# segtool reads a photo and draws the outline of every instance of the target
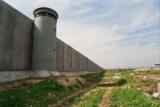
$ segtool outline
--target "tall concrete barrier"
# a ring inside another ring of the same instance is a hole
[[[77,60],[77,55],[75,50],[74,49],[70,50],[72,51],[72,71],[74,72],[79,69],[76,68],[78,68],[77,65],[78,67]]]
[[[62,41],[63,40],[57,39],[57,51],[56,53],[57,57],[56,55],[57,60],[56,58],[57,66],[56,64],[57,68],[57,71],[66,72],[70,72],[91,71],[91,72],[94,71],[94,72],[97,71],[102,71],[103,69],[92,61],[76,50],[74,49],[70,46]]]
[[[71,47],[66,44],[64,44],[64,71],[68,72],[71,71],[72,71],[72,60]]]
[[[0,3],[0,71],[20,71],[29,70],[26,72],[32,71],[34,67],[33,66],[37,69],[37,67],[41,69],[47,70],[65,72],[69,72],[92,71],[98,71],[102,70],[102,68],[89,59],[84,55],[74,49],[66,43],[65,43],[61,40],[57,38],[56,37],[56,20],[58,16],[57,15],[54,11],[48,8],[47,9],[41,8],[37,10],[36,10],[34,15],[36,16],[35,20],[30,19],[12,7],[1,0]]]
[[[76,72],[79,71],[80,71],[80,55],[78,51],[76,51],[77,61],[77,68]]]
[[[1,0],[0,3],[0,70],[26,70],[31,69],[31,61],[32,43],[32,31],[33,21],[10,6]]]
[[[74,49],[66,43],[56,37],[56,25],[58,14],[53,10],[49,8],[39,8],[34,11],[35,20],[30,19],[6,3],[2,0],[0,0],[0,83],[5,82],[23,79],[32,78],[45,78],[49,76],[57,76],[61,73],[67,74],[63,72],[68,72],[72,74],[81,74],[102,71],[103,69],[98,65],[81,53]],[[86,70],[88,72],[82,72]]]
[[[58,38],[56,42],[57,46],[56,44],[57,49],[56,54],[56,58],[57,62],[56,60],[57,65],[56,68],[57,66],[57,71],[61,71],[60,72],[64,71],[64,42],[59,39]]]

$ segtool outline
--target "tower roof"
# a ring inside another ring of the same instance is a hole
[[[58,13],[54,10],[50,8],[46,7],[41,7],[34,10],[34,15],[35,17],[40,16],[49,16],[53,17],[57,19],[58,17]]]

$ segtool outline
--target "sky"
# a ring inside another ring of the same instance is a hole
[[[48,7],[53,9],[57,11],[59,15],[57,26],[57,37],[65,42],[101,66],[105,68],[119,68],[142,67],[150,67],[157,63],[160,63],[160,4],[160,0],[3,0],[5,1],[24,14],[34,20],[33,13],[34,9],[41,7]]]

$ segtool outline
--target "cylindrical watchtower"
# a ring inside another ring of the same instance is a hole
[[[58,16],[57,12],[49,8],[43,7],[39,8],[34,11],[35,20],[34,21],[34,25],[33,42],[33,47],[32,62],[32,66],[33,70],[42,70],[55,71],[56,69],[56,25]]]

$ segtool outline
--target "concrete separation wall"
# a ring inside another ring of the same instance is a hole
[[[61,40],[57,38],[57,51],[56,55],[57,61],[56,60],[57,64],[57,71],[64,72],[70,72],[85,71],[102,71],[103,69],[92,61],[90,60],[79,52],[71,47],[71,46],[68,45]]]
[[[33,22],[27,17],[23,15],[19,12],[1,0],[0,3],[0,70],[24,70],[31,69],[31,59],[32,41],[32,28]]]
[[[44,39],[41,39],[42,43],[35,45],[40,47],[34,49],[39,49],[40,51],[37,51],[36,52],[35,56],[41,55],[42,56],[46,55],[46,57],[42,60],[51,59],[53,55],[54,59],[53,63],[54,69],[43,71],[40,70],[36,71],[32,69],[32,63],[33,43],[33,39],[34,33],[33,35],[34,25],[33,20],[30,19],[12,7],[1,0],[0,3],[0,83],[3,82],[16,80],[29,78],[33,77],[37,78],[38,77],[45,77],[58,75],[60,72],[65,74],[65,72],[70,72],[70,74],[80,74],[86,72],[88,73],[103,71],[103,69],[85,56],[58,38],[54,39],[53,44],[52,43],[52,38],[50,42],[48,42],[47,38],[44,43]],[[54,25],[55,26],[50,26],[50,31],[54,30],[53,35],[54,36],[56,36],[56,26]],[[45,23],[42,24],[46,25],[43,30],[44,35],[48,33],[44,32],[47,31],[49,22]],[[46,46],[47,47],[43,48],[43,53],[40,48],[44,46]],[[47,45],[46,43],[51,43],[51,45]],[[37,61],[36,64],[40,63],[40,61]],[[47,68],[48,64],[49,63],[45,63]],[[48,34],[52,37],[52,33]],[[42,23],[41,23],[37,26],[41,26]],[[39,35],[43,36],[43,34],[38,34],[39,37]],[[52,56],[52,51],[54,51],[54,53]],[[42,54],[37,54],[40,52]],[[43,14],[46,15],[50,15],[48,14]],[[49,64],[52,66],[52,63]],[[47,50],[46,52],[45,54],[45,50]],[[49,10],[46,11],[50,11],[50,8]],[[41,32],[41,29],[37,29],[40,30]],[[39,14],[42,15],[42,13]],[[39,65],[38,68],[40,68]],[[44,8],[47,9],[49,8]],[[49,58],[47,57],[50,56]]]

